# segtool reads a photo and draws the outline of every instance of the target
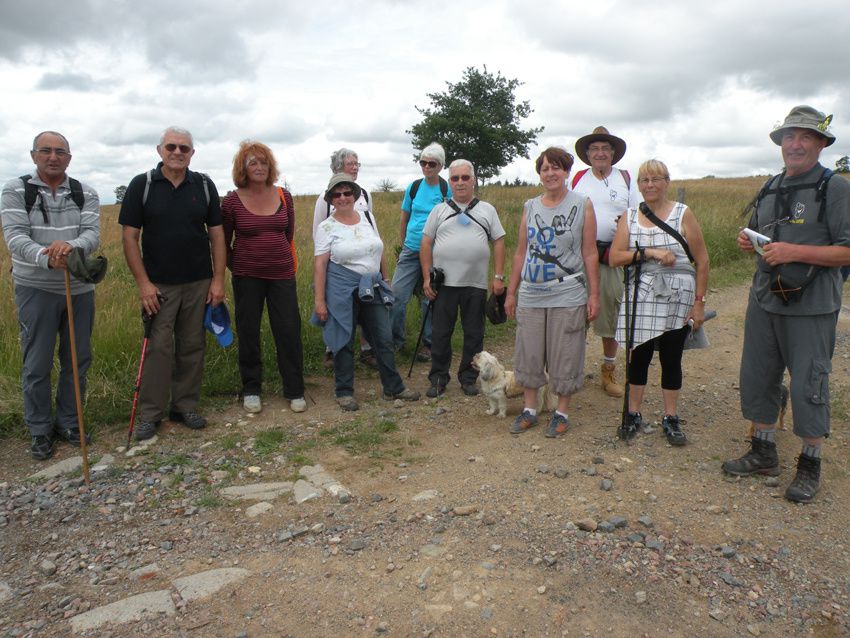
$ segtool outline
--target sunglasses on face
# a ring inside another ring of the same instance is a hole
[[[451,182],[458,182],[460,181],[467,182],[471,180],[473,176],[466,174],[460,175],[453,175],[449,178]]]
[[[343,197],[353,197],[353,190],[346,190],[344,191],[337,191],[332,193],[331,196],[332,199],[337,199]]]
[[[427,167],[432,169],[437,167],[440,166],[439,162],[431,160],[420,160],[419,165],[423,168]]]
[[[190,145],[169,143],[164,145],[165,150],[171,153],[178,149],[182,154],[188,154],[192,149]]]

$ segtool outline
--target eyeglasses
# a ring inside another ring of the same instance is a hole
[[[337,199],[343,197],[353,197],[353,190],[347,190],[345,191],[336,191],[331,194],[331,199]]]
[[[471,180],[472,176],[468,174],[464,174],[460,175],[453,175],[449,178],[451,182],[458,182],[460,181],[467,182]]]
[[[432,169],[437,167],[440,166],[439,162],[431,160],[420,160],[419,165],[423,168],[427,167]]]
[[[43,147],[37,149],[36,152],[40,155],[48,158],[51,154],[55,154],[59,158],[63,158],[71,155],[67,150],[60,148]]]
[[[172,143],[168,143],[163,146],[167,152],[172,153],[179,148],[179,151],[184,154],[188,154],[192,150],[192,146],[181,144],[180,145]]]
[[[654,185],[663,183],[667,181],[667,178],[658,176],[654,176],[650,178],[644,177],[638,178],[638,183],[643,185],[650,184],[650,183]]]
[[[345,167],[352,168],[359,168],[361,167],[361,163],[357,161],[351,162],[353,161],[346,161],[344,164]]]
[[[588,147],[588,152],[591,153],[603,152],[608,153],[613,153],[613,148],[609,144],[597,145],[593,144]]]

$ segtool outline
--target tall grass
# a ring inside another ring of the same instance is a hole
[[[135,283],[123,260],[117,206],[103,206],[101,220],[102,251],[110,261],[108,277],[96,289],[96,318],[93,339],[94,360],[88,375],[88,391],[85,408],[87,425],[94,430],[106,427],[120,428],[128,420],[142,337],[142,327]],[[739,281],[751,272],[750,260],[736,251],[734,237],[742,223],[740,212],[762,183],[762,178],[691,180],[671,183],[671,197],[680,186],[686,188],[686,201],[700,220],[712,259],[712,287]],[[0,335],[0,436],[23,435],[22,400],[20,390],[20,351],[9,256],[4,243],[0,255]],[[320,331],[307,323],[312,311],[312,249],[311,228],[315,196],[295,197],[297,220],[296,242],[299,259],[297,287],[303,324],[302,332],[305,354],[305,374],[310,375],[331,375],[320,366],[324,347]],[[239,390],[236,348],[222,349],[209,337],[202,395],[207,404],[232,400]],[[507,234],[507,271],[516,244],[518,225],[523,203],[540,192],[531,187],[483,186],[478,197],[496,206]],[[376,220],[390,257],[398,244],[401,193],[373,193]],[[272,339],[268,325],[264,323],[262,341],[267,393],[279,389]],[[408,343],[402,361],[407,361],[420,327],[421,316],[412,303],[408,313]],[[498,326],[487,325],[486,341],[491,344],[513,341],[513,323]],[[227,290],[232,295],[228,273]]]

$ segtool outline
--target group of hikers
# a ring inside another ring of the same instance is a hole
[[[331,155],[331,178],[313,209],[313,323],[323,330],[326,366],[333,367],[336,403],[346,412],[360,408],[354,394],[355,342],[360,342],[360,362],[377,370],[386,400],[417,401],[421,393],[405,385],[396,367],[396,354],[406,343],[406,307],[420,285],[423,323],[414,357],[430,363],[427,397],[443,396],[451,380],[452,336],[459,314],[464,343],[455,375],[463,395],[479,394],[474,356],[484,348],[485,316],[515,319],[514,379],[523,390],[523,407],[508,429],[518,435],[538,425],[538,391],[546,385],[558,400],[544,433],[553,439],[570,431],[569,400],[583,386],[588,323],[602,342],[601,387],[610,397],[626,397],[618,436],[627,442],[642,431],[641,408],[654,351],[659,353],[663,406],[662,433],[673,447],[688,443],[677,408],[682,382],[682,355],[704,323],[710,260],[697,217],[685,204],[667,199],[671,174],[656,158],[643,162],[634,177],[616,166],[626,153],[626,141],[599,127],[575,141],[575,154],[588,168],[573,172],[574,156],[562,147],[546,147],[534,161],[543,193],[525,202],[510,267],[506,269],[505,231],[494,206],[477,198],[475,165],[460,157],[447,165],[444,147],[432,142],[419,155],[422,176],[404,189],[399,228],[400,250],[392,270],[368,192],[358,184],[359,157],[346,147]],[[295,212],[291,193],[276,185],[280,173],[272,149],[256,140],[241,143],[232,163],[233,190],[222,199],[209,176],[188,169],[196,148],[190,131],[169,126],[156,146],[161,162],[129,182],[119,213],[125,261],[137,285],[146,331],[134,434],[137,440],[151,439],[164,418],[198,430],[208,424],[198,411],[206,341],[204,327],[229,334],[224,271],[231,269],[242,405],[250,414],[262,411],[261,319],[267,307],[283,394],[293,412],[306,411],[300,313],[296,287]],[[829,432],[829,379],[842,293],[841,267],[850,265],[850,185],[819,164],[820,152],[835,141],[828,116],[806,105],[794,107],[769,138],[781,148],[784,169],[760,189],[736,245],[757,255],[743,338],[740,384],[742,414],[751,424],[750,450],[722,465],[729,475],[780,474],[775,434],[782,402],[784,372],[789,371],[794,433],[803,440],[796,473],[785,493],[789,501],[810,502],[819,490],[821,447]],[[95,281],[70,265],[93,254],[100,240],[99,199],[93,188],[67,176],[72,150],[63,134],[48,130],[35,136],[30,154],[37,171],[6,183],[0,201],[3,231],[10,254],[20,330],[24,416],[34,459],[50,459],[57,439],[81,445],[77,408],[90,364]],[[60,368],[53,408],[51,374],[58,335]],[[621,345],[625,352],[627,386],[617,382],[616,363]]]

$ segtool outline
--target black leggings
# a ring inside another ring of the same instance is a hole
[[[689,331],[689,327],[685,326],[679,329],[666,332],[661,335],[634,348],[631,355],[629,369],[629,384],[643,386],[647,384],[648,369],[655,349],[658,349],[662,371],[661,384],[662,389],[673,390],[679,390],[682,386],[682,368],[681,364],[685,341]]]

